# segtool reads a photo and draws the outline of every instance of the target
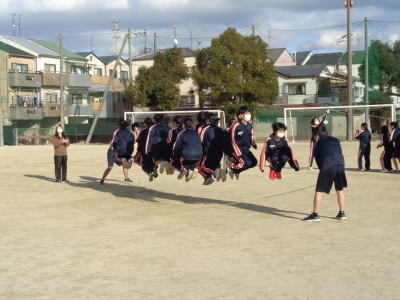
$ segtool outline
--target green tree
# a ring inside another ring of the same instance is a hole
[[[400,86],[400,74],[399,70],[400,64],[400,46],[398,40],[392,49],[388,43],[383,43],[378,40],[372,40],[369,49],[368,61],[369,87],[371,88],[375,86],[379,86],[379,91],[387,93],[390,95],[392,92],[392,88]],[[359,68],[359,73],[361,81],[365,84],[365,60]]]
[[[192,74],[193,79],[197,86],[200,99],[200,104],[202,107],[207,100],[216,108],[232,107],[236,107],[238,103],[257,104],[268,104],[273,103],[278,93],[277,87],[278,85],[277,76],[273,67],[273,63],[268,60],[267,49],[267,45],[259,36],[253,36],[245,37],[241,35],[234,28],[229,28],[217,38],[212,40],[210,47],[201,49],[196,52],[196,64]]]
[[[142,66],[138,70],[138,74],[135,78],[134,85],[127,88],[125,92],[125,96],[130,99],[135,106],[148,106],[156,110],[172,110],[181,103],[179,85],[181,82],[189,77],[189,73],[187,68],[184,63],[184,59],[180,48],[175,47],[167,50],[158,52],[155,56],[153,66],[149,67]]]

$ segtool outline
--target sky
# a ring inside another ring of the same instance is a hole
[[[134,32],[132,39],[132,52],[134,56],[142,54],[146,46],[144,30],[147,30],[147,48],[153,52],[155,44],[158,49],[173,47],[175,41],[179,47],[197,49],[209,46],[213,38],[217,38],[229,27],[235,28],[241,34],[247,36],[252,34],[252,25],[256,34],[269,44],[269,48],[285,48],[289,51],[311,51],[315,53],[346,52],[347,11],[342,0],[201,0],[64,0],[0,0],[0,35],[39,39],[59,44],[61,33],[63,37],[63,47],[75,52],[84,52],[91,51],[99,56],[116,55],[119,51],[129,28]],[[400,38],[400,0],[354,0],[354,5],[351,10],[353,50],[365,50],[365,25],[364,18],[368,17],[368,40],[379,40],[391,44]],[[128,51],[128,45],[123,52],[126,58]],[[117,19],[120,23],[112,23]]]

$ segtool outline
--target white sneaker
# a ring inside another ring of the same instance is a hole
[[[379,172],[385,173],[388,173],[390,171],[388,169],[384,169]]]
[[[162,174],[163,174],[164,170],[164,161],[163,161],[158,164],[159,168],[159,173]]]
[[[195,179],[197,176],[198,172],[198,168],[194,168],[193,173],[193,175],[191,179]]]
[[[190,181],[192,179],[193,175],[193,173],[194,173],[191,169],[186,176],[186,182]]]
[[[313,167],[309,167],[309,170],[313,170]]]
[[[221,170],[221,181],[224,182],[226,181],[227,177],[227,170],[225,169],[223,170]]]
[[[222,174],[222,170],[219,168],[218,167],[215,171],[214,176],[217,182],[218,181],[221,179]]]

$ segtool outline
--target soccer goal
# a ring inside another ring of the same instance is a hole
[[[343,106],[304,107],[290,108],[284,108],[284,122],[288,128],[287,133],[290,140],[309,140],[311,137],[311,120],[315,117],[321,118],[328,109],[330,112],[325,120],[329,121],[326,124],[329,134],[343,140],[347,138],[348,113],[351,108],[353,120],[352,122],[354,134],[357,129],[359,129],[362,123],[367,123],[372,134],[373,133],[379,134],[381,125],[387,125],[392,121],[396,121],[396,106],[393,104],[384,104],[380,105],[365,105]]]
[[[202,111],[213,112],[219,119],[220,117],[219,126],[225,128],[226,126],[225,115],[224,111],[220,110],[188,110],[186,111],[157,111],[135,112],[124,112],[124,119],[131,122],[131,124],[138,121],[142,125],[145,118],[149,117],[153,119],[154,115],[158,113],[164,114],[164,122],[173,128],[173,118],[178,115],[183,117],[190,116],[196,125],[197,119],[197,114]]]

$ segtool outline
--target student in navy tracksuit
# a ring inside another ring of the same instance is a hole
[[[239,174],[244,171],[257,165],[258,161],[250,150],[250,145],[257,150],[257,145],[255,141],[253,128],[252,123],[250,123],[251,118],[251,114],[248,107],[244,106],[241,106],[236,113],[238,120],[233,123],[231,127],[227,129],[231,134],[231,140],[230,140],[232,149],[231,158],[232,163],[229,170],[229,175],[232,180],[234,176],[239,180]]]
[[[208,185],[214,182],[213,176],[219,180],[221,176],[221,170],[220,166],[221,160],[223,156],[223,146],[224,132],[218,125],[219,120],[214,113],[207,113],[206,118],[206,125],[204,126],[200,137],[202,142],[203,150],[203,157],[199,167],[199,173],[203,176],[204,180],[204,185]]]
[[[366,123],[362,123],[361,126],[361,131],[357,130],[355,136],[356,139],[359,139],[360,143],[359,142],[358,163],[358,170],[361,171],[368,171],[370,170],[370,166],[371,138],[371,134]],[[363,156],[365,160],[365,170],[362,165],[362,160]]]
[[[153,177],[157,177],[157,168],[159,164],[160,168],[160,173],[164,173],[163,172],[165,168],[167,175],[170,170],[169,162],[170,158],[170,154],[169,147],[167,141],[169,131],[170,127],[163,122],[164,118],[164,114],[156,114],[154,117],[155,126],[154,124],[149,130],[148,136],[146,141],[145,154],[150,156],[156,165],[156,167],[152,173]],[[150,181],[152,180],[151,175],[150,173],[149,177]]]
[[[314,150],[317,142],[316,137],[316,130],[317,130],[319,126],[324,125],[326,121],[327,115],[330,112],[329,109],[328,109],[321,119],[320,119],[316,117],[312,118],[311,123],[311,129],[312,133],[310,143],[310,150],[309,161],[308,166],[310,170],[314,169],[312,168],[314,157]]]
[[[183,122],[185,129],[179,133],[174,145],[173,152],[173,160],[178,160],[181,162],[182,170],[178,177],[180,180],[186,174],[186,181],[193,179],[197,176],[198,169],[197,167],[202,157],[202,147],[199,134],[193,129],[193,122],[190,117],[186,117]]]
[[[155,165],[150,156],[146,155],[145,153],[145,149],[149,128],[154,125],[154,124],[151,118],[147,117],[144,121],[143,123],[143,127],[139,129],[136,136],[137,150],[137,152],[134,157],[134,162],[139,165],[146,174],[149,175],[153,172]]]
[[[179,160],[173,160],[173,147],[177,138],[177,137],[182,130],[184,130],[183,127],[183,120],[182,116],[175,116],[173,119],[174,128],[170,129],[167,140],[170,150],[171,158],[170,165],[172,170],[169,172],[172,174],[173,170],[181,171],[181,164]]]
[[[119,166],[123,165],[123,171],[125,178],[125,182],[129,183],[133,181],[131,181],[128,176],[128,170],[131,166],[133,161],[132,156],[134,149],[134,137],[131,131],[127,128],[130,124],[124,120],[120,120],[118,124],[119,128],[114,132],[113,137],[110,143],[110,146],[107,153],[108,163],[108,167],[104,172],[99,184],[103,185],[105,179],[112,169],[115,162]]]
[[[344,212],[345,206],[345,197],[343,189],[348,186],[344,168],[345,164],[340,142],[337,138],[329,136],[325,126],[321,125],[316,132],[318,142],[314,152],[315,158],[319,171],[314,198],[313,213],[304,219],[304,221],[320,221],[319,212],[322,200],[322,193],[330,193],[333,184],[335,184],[335,189],[337,194],[337,198],[339,206],[339,212],[335,219],[345,220],[346,216]]]
[[[382,169],[381,172],[388,172],[392,171],[392,167],[391,162],[393,151],[393,144],[389,139],[389,131],[388,127],[385,125],[381,127],[381,137],[380,135],[381,140],[379,144],[377,145],[377,149],[383,146],[384,148],[384,152],[383,150],[380,157],[380,161]]]
[[[297,160],[292,150],[289,142],[284,135],[287,128],[285,124],[277,122],[272,124],[273,134],[266,138],[261,154],[260,159],[260,170],[264,173],[265,165],[265,161],[268,161],[270,165],[270,172],[269,177],[271,180],[278,179],[282,179],[281,170],[285,165],[288,160],[290,165],[295,171],[299,171],[299,165]]]
[[[390,122],[390,126],[392,130],[389,139],[393,144],[394,149],[393,150],[392,157],[392,161],[394,165],[395,169],[394,172],[400,172],[398,164],[398,161],[400,164],[400,130],[398,127],[398,122]]]

